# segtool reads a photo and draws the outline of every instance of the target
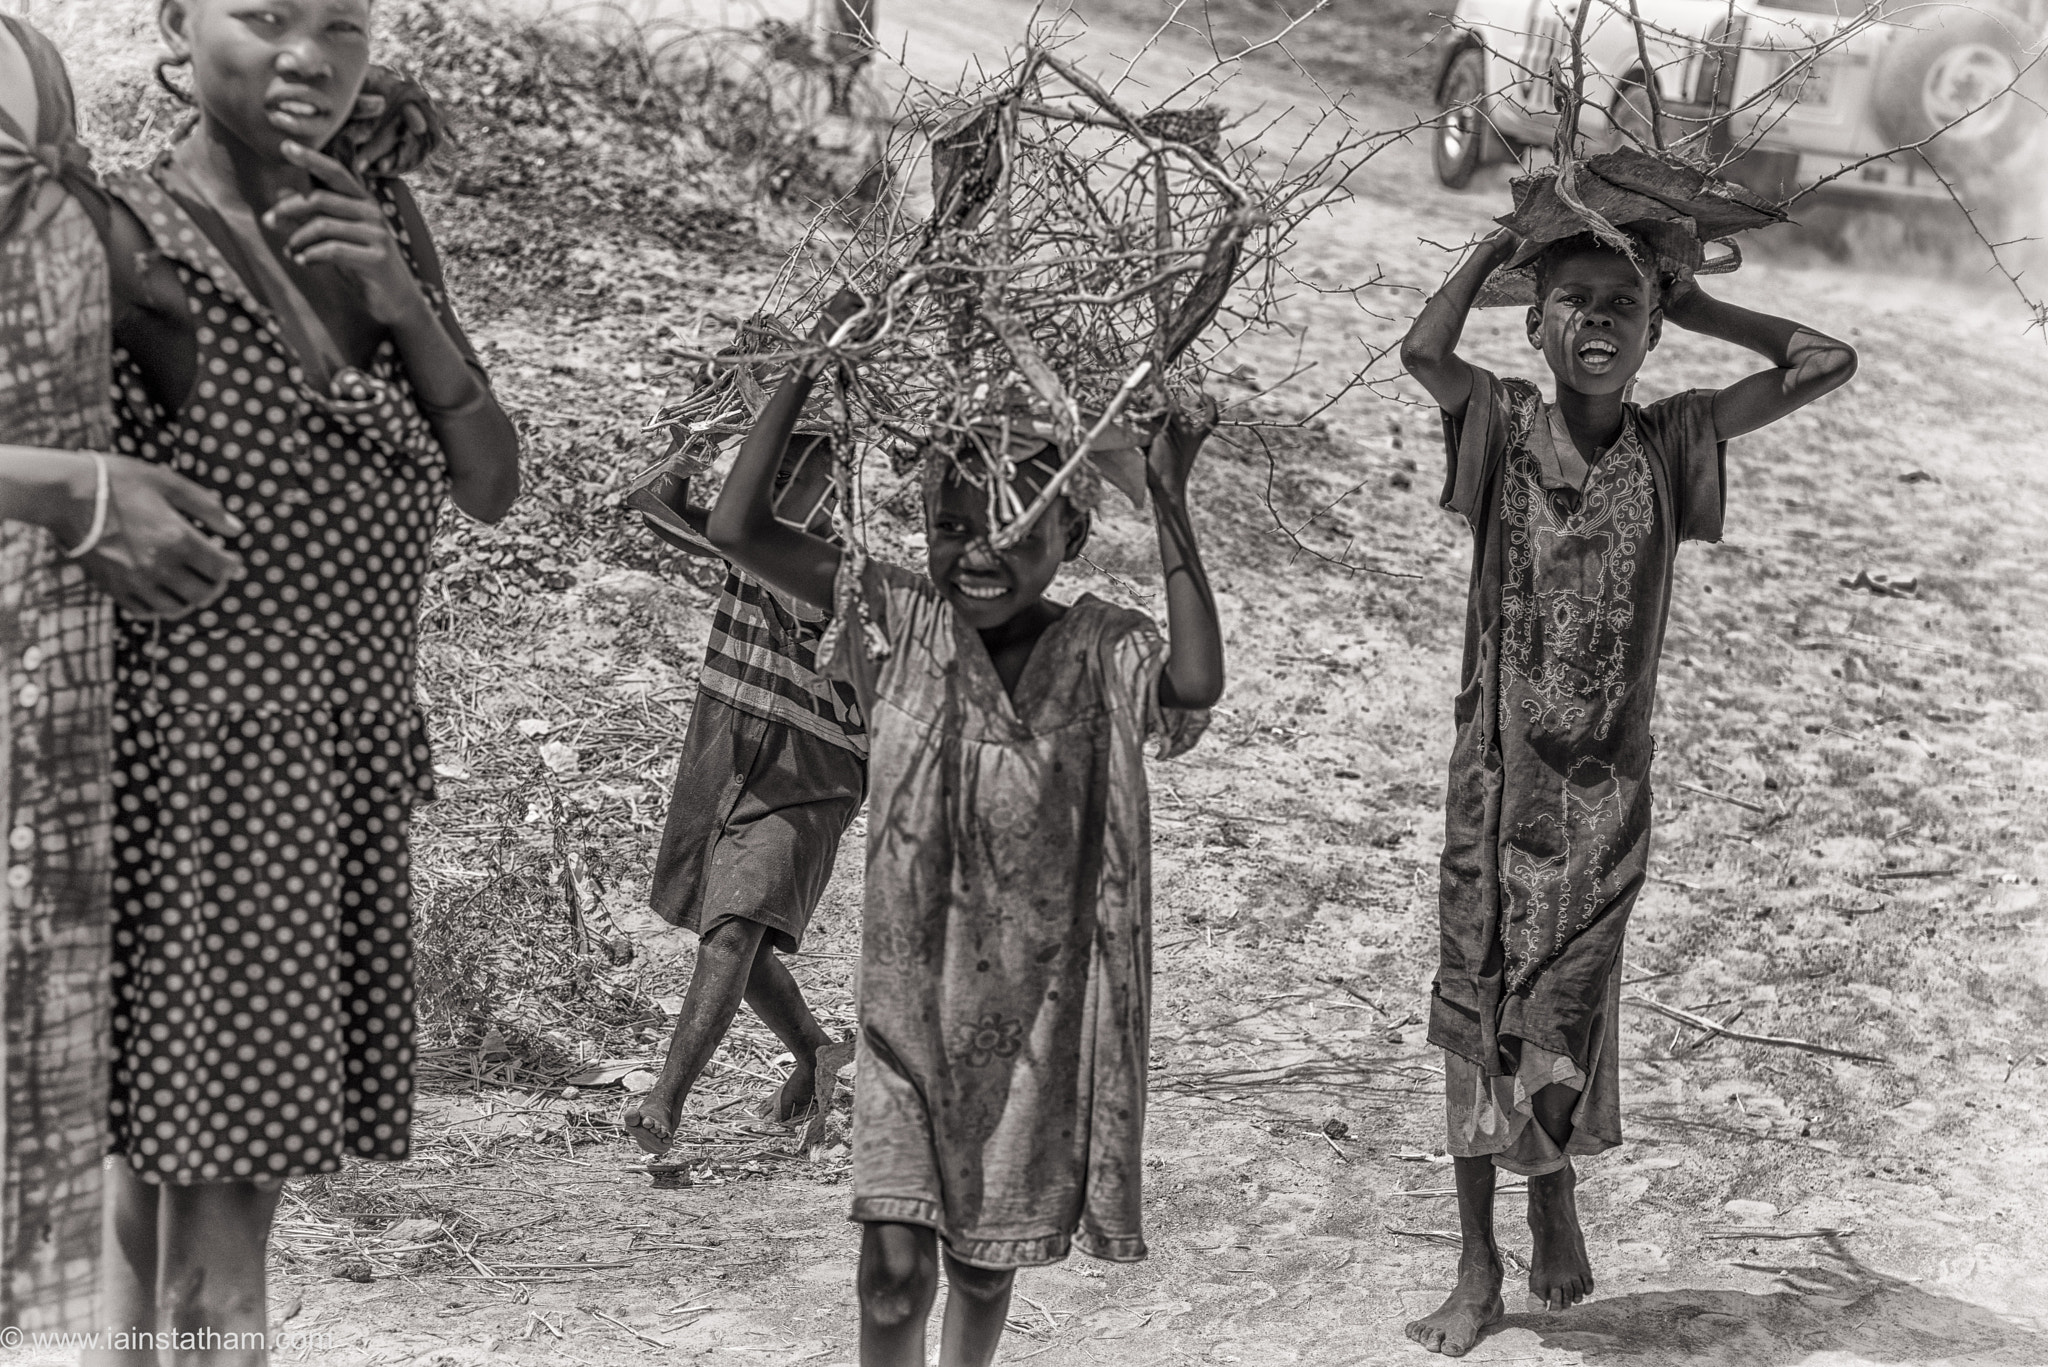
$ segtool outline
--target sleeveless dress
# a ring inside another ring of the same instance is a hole
[[[109,760],[112,606],[42,528],[0,521],[0,829],[6,869],[0,903],[0,1248],[0,1324],[31,1332],[95,1329],[106,1118]],[[110,445],[107,261],[89,206],[99,202],[75,129],[71,93],[54,47],[24,24],[1,15],[29,57],[38,95],[38,129],[20,129],[0,112],[0,443],[104,452]]]
[[[119,449],[174,469],[216,492],[247,529],[234,543],[249,572],[210,607],[172,624],[127,623],[117,639],[115,717],[113,1123],[115,1144],[143,1180],[183,1185],[338,1171],[345,1155],[394,1161],[408,1155],[414,1057],[408,836],[411,807],[432,797],[427,729],[413,690],[419,597],[447,479],[445,460],[388,338],[365,373],[348,370],[321,384],[306,374],[273,315],[166,185],[164,164],[110,178],[110,188],[147,228],[156,251],[175,268],[196,328],[198,362],[192,394],[174,413],[154,405],[130,356],[115,352]],[[379,190],[401,243],[412,256],[389,184]]]

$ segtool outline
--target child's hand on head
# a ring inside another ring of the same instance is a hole
[[[355,287],[366,312],[378,323],[393,328],[416,318],[421,309],[432,311],[391,229],[382,205],[367,193],[352,173],[334,158],[288,140],[281,145],[286,159],[312,173],[316,186],[311,192],[286,194],[264,216],[265,224],[288,234],[286,250],[300,266],[326,265],[338,270]]]
[[[1660,303],[1667,321],[1679,322],[1689,310],[1707,297],[1691,272],[1673,272],[1664,278],[1660,291]]]
[[[1155,493],[1178,499],[1184,496],[1190,474],[1199,453],[1218,421],[1221,409],[1214,398],[1204,393],[1192,413],[1174,407],[1150,444],[1147,456],[1148,483]]]

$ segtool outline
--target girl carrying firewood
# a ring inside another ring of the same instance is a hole
[[[1044,491],[1063,454],[1020,417],[992,461],[927,453],[928,577],[870,559],[773,516],[774,474],[797,417],[823,366],[812,358],[788,375],[743,447],[710,520],[709,534],[732,561],[777,590],[836,613],[820,665],[853,685],[869,724],[871,812],[861,964],[852,1217],[864,1226],[859,1276],[863,1367],[919,1367],[942,1257],[951,1287],[939,1360],[951,1367],[990,1363],[1001,1338],[1016,1268],[1060,1261],[1072,1246],[1120,1262],[1144,1257],[1139,1200],[1150,986],[1150,836],[1142,745],[1153,738],[1168,755],[1192,746],[1224,684],[1220,629],[1187,514],[1187,479],[1214,416],[1170,418],[1150,445],[1146,463],[1167,586],[1168,641],[1147,617],[1087,595],[1068,605],[1046,597],[1062,564],[1081,554],[1091,520],[1062,495],[999,549],[988,480],[1005,479],[1021,507]],[[863,303],[841,295],[816,337],[827,341]],[[982,428],[968,438],[984,450],[1004,433]]]
[[[1445,1050],[1449,1151],[1455,1159],[1463,1242],[1458,1284],[1440,1310],[1407,1326],[1410,1337],[1432,1351],[1462,1356],[1504,1312],[1492,1219],[1495,1168],[1529,1176],[1530,1287],[1553,1310],[1589,1295],[1594,1280],[1575,1212],[1573,1158],[1618,1146],[1619,981],[1626,922],[1647,873],[1653,693],[1677,550],[1684,540],[1719,541],[1723,524],[1726,443],[1778,420],[1846,383],[1857,365],[1853,349],[1811,328],[1714,299],[1698,286],[1702,229],[1721,215],[1725,232],[1769,222],[1773,211],[1694,173],[1627,151],[1567,169],[1577,185],[1538,184],[1424,307],[1403,344],[1402,362],[1443,409],[1449,467],[1441,501],[1473,527],[1474,554],[1440,888],[1441,956],[1429,1040]],[[1639,407],[1625,395],[1667,324],[1743,346],[1767,358],[1768,367],[1721,390],[1694,390]],[[1493,376],[1458,356],[1458,339],[1474,301],[1512,302],[1517,283],[1527,294],[1526,337],[1552,370],[1556,399],[1547,403],[1531,381]],[[1681,219],[1670,204],[1690,198],[1696,216]]]

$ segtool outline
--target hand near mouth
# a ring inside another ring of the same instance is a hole
[[[265,226],[288,233],[285,251],[299,266],[330,265],[355,285],[367,313],[384,327],[396,327],[431,309],[396,242],[381,204],[371,198],[348,168],[332,158],[288,139],[280,148],[285,159],[310,172],[315,184],[309,192],[284,195],[264,216]]]

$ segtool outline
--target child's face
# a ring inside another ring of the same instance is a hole
[[[1057,499],[1016,544],[999,552],[991,546],[987,491],[953,477],[943,480],[928,509],[928,568],[931,579],[966,624],[979,631],[994,629],[1041,600],[1055,578],[1061,564],[1078,554],[1087,529],[1086,521],[1075,517],[1065,498]],[[1027,466],[1027,476],[1018,482],[1018,494],[1028,505],[1045,475]]]
[[[314,149],[324,148],[351,116],[369,64],[371,15],[369,0],[162,0],[159,25],[173,52],[191,55],[195,98],[209,118],[252,149],[274,156],[286,139]]]
[[[1559,384],[1586,395],[1623,391],[1659,340],[1662,320],[1654,283],[1645,281],[1630,261],[1616,253],[1588,250],[1555,263],[1549,274],[1544,302],[1528,311],[1527,327],[1531,344],[1542,351]]]

